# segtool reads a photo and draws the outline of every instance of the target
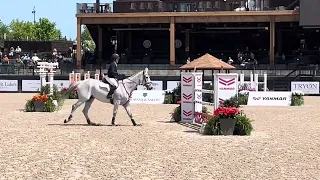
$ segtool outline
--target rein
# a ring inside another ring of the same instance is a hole
[[[122,84],[125,90],[129,97],[128,100],[122,105],[126,105],[130,100],[133,92],[129,93],[125,85],[126,83],[122,81]],[[137,83],[132,80],[128,78],[127,79],[131,82],[132,82],[137,85],[139,85]]]

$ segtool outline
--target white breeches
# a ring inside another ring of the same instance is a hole
[[[112,78],[105,77],[107,78],[105,79],[112,85],[118,87],[118,84],[116,79]]]

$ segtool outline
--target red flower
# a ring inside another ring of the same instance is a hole
[[[221,118],[234,118],[239,112],[237,108],[233,107],[220,107],[216,109],[213,114],[214,114],[214,116]]]
[[[178,103],[176,104],[181,104],[181,100],[180,100],[176,102]]]

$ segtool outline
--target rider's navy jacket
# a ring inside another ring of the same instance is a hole
[[[114,62],[110,62],[112,63],[110,64],[108,69],[108,73],[107,73],[109,78],[116,78],[120,75],[119,74],[117,70],[117,65],[115,61],[112,61]]]

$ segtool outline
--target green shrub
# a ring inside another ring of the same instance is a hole
[[[34,102],[31,100],[27,100],[27,101],[25,105],[25,111],[28,112],[34,112],[35,111]]]
[[[174,104],[174,94],[171,92],[166,92],[165,97],[164,104]]]
[[[221,105],[223,107],[236,107],[236,108],[240,107],[239,103],[238,96],[232,96],[232,97],[224,101]]]
[[[240,94],[238,96],[238,101],[239,105],[247,105],[248,101],[248,95],[244,95]]]
[[[300,106],[304,104],[304,99],[303,95],[292,95],[292,99],[291,104],[293,106]]]

